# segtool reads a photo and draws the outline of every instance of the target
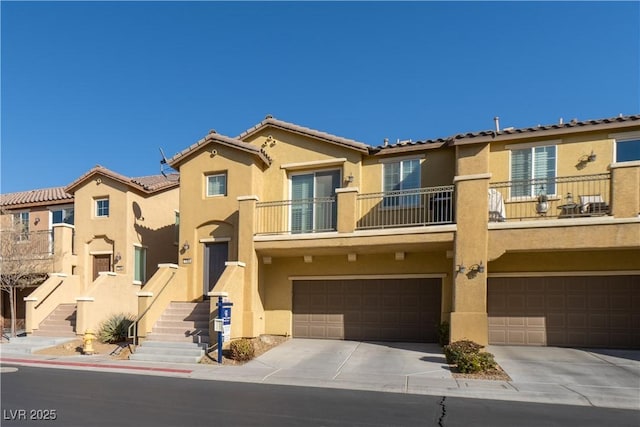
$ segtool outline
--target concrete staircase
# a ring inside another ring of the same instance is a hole
[[[12,337],[9,342],[3,342],[0,346],[0,354],[4,356],[31,354],[39,350],[55,346],[67,342],[74,341],[74,338],[38,337],[29,336],[29,337]]]
[[[33,336],[48,337],[76,337],[75,327],[76,325],[76,304],[60,304],[50,315],[41,322],[38,329],[33,331]]]
[[[135,352],[130,356],[130,360],[136,360],[153,362],[196,363],[203,357],[209,342],[209,301],[198,303],[172,302],[156,323],[145,341],[137,347]]]

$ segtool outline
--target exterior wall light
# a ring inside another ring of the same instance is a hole
[[[122,258],[121,254],[119,252],[115,255],[114,259],[114,263],[116,263],[117,264]]]
[[[484,273],[485,269],[484,265],[483,264],[481,260],[479,263],[474,265],[470,267],[470,271],[474,272],[483,273]]]
[[[455,271],[460,274],[464,274],[466,272],[466,268],[465,266],[461,264],[462,265],[457,265]]]
[[[347,178],[347,182],[350,184],[354,182],[354,178],[353,174],[349,174],[349,176]]]
[[[182,246],[183,251],[187,252],[190,248],[188,241],[185,241],[183,245]]]

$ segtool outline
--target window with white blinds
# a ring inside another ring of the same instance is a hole
[[[541,194],[555,194],[556,162],[556,146],[539,146],[521,149],[515,149],[511,151],[511,178],[512,184],[511,197],[524,197],[535,196]]]

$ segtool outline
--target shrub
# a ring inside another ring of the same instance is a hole
[[[460,340],[445,346],[444,349],[445,355],[448,363],[452,364],[456,364],[461,354],[475,354],[479,353],[483,346],[472,341],[468,340]]]
[[[253,345],[251,341],[247,339],[241,339],[230,342],[230,358],[239,361],[247,361],[253,359],[255,355],[255,351]]]
[[[98,334],[98,339],[103,343],[115,343],[124,341],[127,339],[128,329],[134,320],[131,315],[119,314],[111,316],[101,324]]]
[[[449,343],[449,329],[450,331],[449,323],[446,321],[442,321],[438,326],[437,335],[438,333],[438,341],[440,345],[444,347],[445,346]]]
[[[474,373],[488,371],[496,368],[496,363],[492,354],[487,352],[479,352],[484,347],[474,342],[467,340],[460,340],[444,347],[445,351],[445,355],[448,363],[455,364],[461,373]]]

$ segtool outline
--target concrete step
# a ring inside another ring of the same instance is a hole
[[[186,315],[178,314],[171,314],[166,312],[161,315],[161,320],[172,321],[203,321],[208,322],[209,318],[209,314],[199,314],[195,315],[191,314]]]
[[[55,320],[50,317],[40,323],[40,328],[42,328],[46,325],[48,327],[54,327],[58,326],[65,327],[70,327],[75,326],[75,322],[72,322],[68,320]]]
[[[143,345],[138,347],[137,348],[134,354],[161,355],[181,356],[200,357],[204,356],[204,350],[196,345],[194,347],[188,348],[162,347],[150,347]]]
[[[47,329],[43,330],[40,329],[32,331],[34,336],[45,337],[77,337],[73,329],[64,329],[66,330],[58,329]]]
[[[204,356],[207,344],[184,343],[152,341],[147,340],[137,347],[135,353],[129,356],[130,360],[136,360],[156,362],[189,363],[198,363],[200,359]]]
[[[55,346],[67,342],[73,341],[76,338],[64,337],[38,337],[30,336],[28,337],[17,337],[11,338],[10,342],[1,344],[0,349],[0,354],[30,354],[39,350]]]
[[[209,343],[210,339],[208,335],[192,336],[188,336],[172,334],[164,334],[153,332],[147,336],[147,340],[144,342],[155,341],[189,343]]]
[[[208,319],[206,320],[193,321],[183,320],[168,320],[163,316],[160,321],[159,319],[154,326],[154,328],[173,328],[196,329],[208,329],[209,325]]]
[[[171,334],[181,336],[207,335],[208,335],[208,328],[181,327],[160,327],[154,326],[151,333],[167,334]]]
[[[198,364],[202,356],[196,356],[198,357],[190,356],[167,355],[157,354],[144,354],[135,353],[129,356],[130,360],[154,362],[183,363],[194,364]]]
[[[207,347],[207,343],[203,343],[201,344],[189,342],[165,341],[157,341],[145,340],[139,347],[143,346],[146,348],[168,348],[187,349],[191,349],[195,347],[206,349]]]

